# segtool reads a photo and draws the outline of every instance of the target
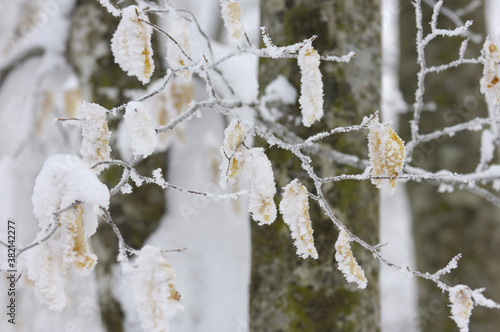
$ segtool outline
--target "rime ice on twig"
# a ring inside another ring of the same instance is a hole
[[[234,184],[236,180],[236,176],[242,167],[245,161],[245,155],[243,143],[247,133],[243,125],[238,120],[234,119],[224,131],[224,138],[223,147],[221,148],[222,160],[220,167],[221,172],[220,183],[221,187],[225,188],[229,184]]]
[[[404,161],[404,143],[394,131],[394,130],[387,125],[379,123],[378,114],[376,114],[369,120],[369,125],[370,131],[368,137],[368,142],[370,162],[372,169],[372,175],[375,177],[395,177],[402,169]],[[379,189],[382,184],[382,179],[376,178],[371,180]],[[390,188],[393,189],[396,183],[396,179],[390,179]]]
[[[119,17],[121,14],[121,10],[109,0],[99,0],[100,4],[105,8],[106,8],[109,13],[116,17]]]
[[[107,119],[107,109],[104,108],[97,104],[84,102],[81,106],[79,117],[82,120],[77,122],[82,131],[82,140],[80,152],[84,161],[90,166],[102,161],[109,160],[111,149],[109,145],[109,141],[111,137],[111,133],[108,128]],[[103,165],[93,169],[99,172],[107,166]]]
[[[351,238],[348,232],[342,229],[339,234],[339,236],[335,244],[336,253],[335,258],[338,263],[338,269],[343,273],[345,277],[348,282],[353,282],[357,283],[358,287],[362,289],[366,288],[368,282],[366,278],[363,270],[358,264],[352,252],[350,244]]]
[[[220,0],[222,19],[223,17],[224,24],[227,30],[229,43],[234,47],[241,47],[243,42],[244,34],[244,30],[242,24],[240,20],[241,11],[241,7],[238,1],[234,0]]]
[[[129,6],[122,10],[122,18],[111,40],[111,49],[113,53],[115,61],[129,76],[136,76],[144,84],[148,83],[152,74],[154,71],[153,52],[151,44],[151,37],[153,30],[151,26],[143,22],[149,20],[139,7],[135,6]]]
[[[79,158],[69,155],[58,155],[48,158],[37,178],[32,199],[34,214],[38,221],[40,231],[36,238],[46,240],[26,253],[26,266],[29,278],[35,282],[35,293],[39,301],[48,305],[51,310],[61,311],[66,306],[66,296],[64,292],[65,280],[64,276],[69,268],[73,267],[78,274],[86,275],[93,268],[97,260],[96,256],[90,252],[87,240],[94,234],[97,228],[97,217],[100,212],[99,207],[107,208],[109,204],[109,192],[106,186],[99,181],[95,173]],[[55,212],[63,208],[70,206],[76,202],[82,202],[77,206],[67,209],[56,215]],[[57,228],[50,238],[46,238],[47,232],[56,227],[53,223],[57,223]]]
[[[323,88],[322,75],[319,68],[320,62],[320,56],[312,46],[312,42],[308,42],[299,50],[298,63],[301,74],[301,85],[299,101],[301,112],[302,110],[302,121],[305,127],[310,127],[312,123],[321,119],[323,115]]]
[[[274,196],[276,192],[276,184],[275,184],[273,171],[271,163],[264,152],[263,148],[253,148],[247,151],[248,156],[245,161],[245,167],[244,172],[250,179],[249,210],[254,220],[260,224],[258,225],[270,224],[276,219],[277,211],[274,200]]]
[[[158,142],[156,132],[151,123],[151,117],[141,102],[129,102],[126,108],[126,111],[124,117],[125,127],[130,140],[131,149],[134,156],[142,156],[145,158],[154,152]]]
[[[297,254],[303,258],[311,257],[317,260],[318,256],[314,243],[313,232],[309,212],[309,206],[307,189],[300,183],[298,179],[295,179],[283,188],[283,198],[280,203],[279,208],[285,223],[289,226],[294,243],[297,249]]]
[[[167,261],[165,256],[159,248],[147,245],[139,252],[133,268],[129,271],[130,275],[131,283],[132,296],[143,327],[146,331],[157,332],[166,332],[170,331],[170,322],[172,318],[178,311],[183,310],[183,306],[179,303],[180,299],[180,294],[175,288],[175,272],[172,267]]]

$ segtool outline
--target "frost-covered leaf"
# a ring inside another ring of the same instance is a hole
[[[376,113],[369,121],[369,128],[368,143],[370,163],[372,168],[372,176],[377,177],[395,177],[401,172],[404,162],[404,143],[394,130],[387,125],[383,124],[380,124],[378,116]],[[377,179],[375,178],[370,181],[379,188],[381,187],[383,179]],[[396,183],[396,179],[390,179],[390,188],[394,189]]]
[[[469,332],[469,320],[473,307],[472,294],[471,290],[468,286],[462,285],[457,285],[449,290],[449,297],[451,304],[451,317],[455,322],[459,328],[461,332]]]
[[[37,219],[40,230],[36,240],[41,240],[55,227],[54,222],[58,225],[56,230],[49,239],[28,251],[26,255],[25,265],[30,279],[34,281],[34,288],[37,299],[48,306],[52,310],[62,310],[66,304],[66,296],[64,292],[65,280],[64,276],[71,267],[79,274],[86,275],[91,271],[97,262],[97,258],[90,250],[88,240],[95,232],[97,228],[97,217],[100,212],[99,207],[108,208],[110,196],[108,188],[100,182],[95,173],[79,158],[69,155],[57,155],[47,159],[40,173],[37,178],[32,199],[34,215]],[[55,217],[53,213],[78,201],[82,203],[61,213]]]
[[[258,222],[259,225],[270,224],[276,219],[277,213],[277,209],[274,200],[274,196],[276,193],[276,186],[271,162],[270,162],[262,148],[252,148],[246,152],[248,155],[245,160],[245,166],[244,173],[250,178],[249,210],[253,219]]]
[[[302,115],[302,121],[304,126],[309,127],[316,121],[320,120],[323,115],[323,88],[322,75],[319,68],[320,62],[320,56],[312,46],[311,42],[309,40],[300,50],[298,56],[298,63],[301,74],[301,84],[299,102]]]
[[[244,30],[242,24],[240,20],[241,11],[241,7],[238,1],[234,0],[220,0],[222,19],[223,17],[224,24],[227,30],[229,43],[234,47],[241,47],[243,42],[244,34]]]
[[[483,47],[484,66],[483,71],[483,75],[480,82],[481,93],[486,95],[492,100],[494,104],[500,104],[500,80],[499,75],[497,71],[497,67],[500,63],[500,51],[496,45],[492,43],[490,39],[487,39]]]
[[[298,179],[295,179],[283,188],[283,198],[280,203],[279,208],[285,223],[289,226],[294,243],[297,248],[297,254],[303,258],[311,257],[317,260],[318,256],[314,243],[313,232],[309,212],[309,206],[307,190],[299,181]]]
[[[144,102],[145,107],[151,112],[152,122],[155,128],[166,125],[173,119],[178,116],[187,109],[189,104],[194,100],[194,85],[192,80],[187,81],[181,77],[172,77],[165,88],[159,93]],[[171,130],[157,134],[158,140],[158,151],[165,151],[173,142],[176,138],[180,140],[184,138],[184,133],[185,121],[176,125],[175,130]]]
[[[153,72],[154,72],[153,51],[151,44],[151,36],[153,31],[152,27],[143,21],[149,21],[148,18],[138,6],[129,6],[122,10],[122,18],[111,40],[111,49],[113,53],[115,61],[129,76],[135,76],[144,84],[148,83]]]
[[[101,161],[109,160],[111,149],[109,145],[111,134],[110,130],[109,132],[106,115],[108,110],[97,104],[84,102],[81,106],[79,118],[80,118],[79,124],[82,131],[82,142],[80,152],[84,161],[90,166],[92,166]],[[95,169],[98,171],[104,170],[104,165]]]
[[[167,29],[168,33],[175,41],[167,37],[167,53],[166,58],[169,65],[174,70],[183,68],[187,66],[189,62],[188,56],[190,56],[190,44],[191,32],[190,32],[187,20],[181,17],[177,12],[173,11],[169,13],[167,21],[168,26]],[[187,69],[178,73],[177,77],[181,78],[187,81],[191,81],[191,74]]]
[[[127,103],[124,119],[126,131],[130,141],[130,146],[132,150],[132,154],[135,156],[141,156],[145,158],[153,153],[158,143],[156,132],[151,123],[151,117],[142,103],[136,101]]]
[[[234,119],[224,131],[224,138],[223,147],[221,148],[222,160],[220,167],[221,172],[220,183],[221,187],[225,188],[229,184],[234,184],[236,180],[236,176],[244,164],[246,155],[242,145],[247,133],[243,125],[238,120]]]
[[[335,244],[336,253],[335,258],[338,263],[338,268],[344,275],[347,281],[351,283],[353,282],[357,283],[358,287],[362,289],[366,288],[368,282],[366,278],[363,270],[358,264],[352,252],[350,244],[351,238],[347,231],[341,230],[338,238]]]
[[[160,248],[146,245],[140,252],[135,262],[134,267],[130,272],[132,296],[143,327],[146,331],[157,332],[166,332],[170,331],[170,322],[173,316],[184,307],[179,303],[180,299],[180,294],[175,288],[175,272],[172,267],[167,261]]]

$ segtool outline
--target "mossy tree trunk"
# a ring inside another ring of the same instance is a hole
[[[500,294],[498,253],[500,252],[499,209],[486,201],[468,192],[456,190],[452,193],[438,193],[435,186],[427,182],[415,183],[409,182],[408,187],[414,224],[415,243],[418,269],[432,273],[445,266],[452,257],[459,253],[464,254],[457,270],[443,278],[449,285],[466,284],[474,288],[486,287],[486,296],[500,301],[495,295]],[[479,89],[482,65],[463,65],[458,68],[431,75],[426,80],[425,102],[436,102],[437,112],[423,112],[421,120],[422,134],[470,120],[478,116],[487,117],[487,109]],[[415,149],[412,164],[433,171],[444,169],[465,173],[474,172],[479,160],[480,133],[463,132],[452,137],[422,144]],[[408,1],[402,1],[400,26],[401,32],[401,56],[400,87],[408,104],[413,104],[417,78],[415,39],[416,34],[414,6]],[[449,300],[433,283],[419,279],[419,307],[421,331],[458,331],[455,323],[450,319]],[[456,59],[462,38],[442,38],[429,45],[427,55],[428,66],[447,63]],[[470,331],[498,331],[500,317],[494,310],[478,307],[472,312]],[[474,20],[472,31],[485,35],[483,9],[482,5],[465,18]],[[470,43],[466,57],[478,57],[482,44]],[[465,7],[470,1],[466,0],[445,1],[445,5],[453,9]],[[455,28],[451,21],[442,15],[438,22],[438,28]],[[424,29],[429,30],[425,20],[429,20],[432,13],[430,7],[424,4]],[[409,119],[409,115],[401,121],[402,130]],[[403,138],[409,140],[409,127],[405,134]]]
[[[289,230],[280,216],[271,226],[258,226],[252,221],[252,257],[250,329],[256,331],[378,331],[380,326],[378,280],[378,264],[369,253],[353,244],[354,254],[364,269],[369,282],[367,290],[358,290],[354,284],[348,284],[337,268],[334,245],[339,232],[316,203],[310,200],[315,242],[319,255],[319,260],[297,258]],[[334,127],[361,123],[362,117],[378,110],[380,103],[380,32],[379,1],[347,1],[294,0],[282,1],[262,0],[261,5],[261,18],[275,44],[281,46],[298,42],[313,35],[319,36],[312,44],[323,55],[330,54],[341,55],[353,50],[359,55],[348,64],[323,63],[321,69],[323,76],[325,100],[324,104],[325,118],[308,129],[289,120],[289,116],[299,116],[298,106],[290,107],[278,106],[285,115],[280,121],[293,133],[303,137]],[[339,219],[357,234],[370,243],[378,243],[378,192],[369,182],[343,181],[324,187],[325,196]],[[282,188],[291,180],[296,177],[310,189],[314,189],[298,161],[291,154],[275,148],[268,148],[266,152],[274,167],[278,188]],[[262,60],[259,72],[262,89],[280,74],[286,76],[299,92],[300,75],[296,60],[281,59],[277,60]],[[367,157],[366,134],[358,132],[353,134],[343,134],[324,141],[325,145],[346,153]],[[361,171],[318,156],[313,156],[315,169],[321,177]],[[277,203],[281,196],[280,192],[277,196]]]
[[[130,77],[115,64],[110,48],[111,38],[120,20],[111,15],[96,0],[79,0],[72,15],[72,26],[67,47],[68,51],[67,56],[79,78],[83,98],[88,102],[93,102],[109,109],[128,101],[124,94],[125,89],[143,89],[142,84],[134,77]],[[165,211],[165,198],[163,190],[159,186],[144,185],[128,195],[116,194],[111,198],[110,213],[121,232],[127,244],[135,248],[140,249],[149,235],[157,228],[159,222]],[[99,259],[96,269],[101,317],[106,331],[123,331],[123,313],[120,305],[112,293],[113,280],[113,269],[116,264],[118,245],[115,235],[109,225],[101,222],[95,236],[92,237],[92,244]],[[152,170],[160,167],[166,175],[167,153],[156,153],[137,165],[137,170],[142,174],[151,174]],[[119,182],[122,172],[120,167],[112,166],[99,176],[110,188]],[[116,139],[112,134],[112,158],[122,158],[127,161],[128,156],[119,156]],[[157,54],[155,56],[156,72],[152,79],[158,78],[161,74],[163,66]],[[109,119],[111,132],[116,132],[119,119]],[[153,48],[157,50],[156,40],[153,36]],[[122,7],[133,3],[129,1],[119,5]]]

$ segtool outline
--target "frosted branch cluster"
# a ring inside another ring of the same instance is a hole
[[[69,267],[86,274],[97,262],[97,257],[90,252],[86,242],[95,233],[98,215],[112,226],[119,240],[119,260],[133,281],[132,295],[145,329],[152,331],[168,331],[169,320],[181,309],[180,294],[175,288],[175,273],[161,249],[147,246],[139,250],[132,249],[124,241],[108,210],[110,195],[132,194],[136,188],[145,184],[153,184],[183,193],[205,196],[214,199],[236,199],[242,195],[248,195],[250,216],[263,227],[276,221],[278,210],[275,202],[279,200],[279,212],[288,226],[299,257],[318,259],[309,209],[309,199],[315,200],[339,230],[339,236],[335,244],[338,269],[348,281],[364,289],[369,282],[351,250],[351,243],[355,241],[382,263],[411,275],[430,280],[449,294],[452,318],[461,331],[467,331],[472,308],[477,305],[498,308],[498,304],[482,296],[482,290],[472,290],[466,285],[449,286],[440,280],[442,276],[457,267],[458,255],[446,267],[433,274],[416,271],[396,265],[385,259],[381,253],[382,244],[368,244],[353,233],[337,218],[322,191],[326,183],[351,179],[362,181],[370,180],[378,189],[387,183],[393,190],[398,181],[409,180],[423,181],[430,180],[449,187],[469,190],[500,206],[500,201],[494,193],[475,182],[494,183],[500,190],[500,166],[491,164],[493,151],[499,141],[497,128],[500,85],[497,72],[500,56],[497,46],[487,39],[482,53],[475,58],[466,58],[467,38],[457,52],[457,59],[449,63],[430,67],[426,65],[426,46],[435,39],[461,36],[476,37],[468,31],[472,21],[461,21],[467,10],[455,12],[443,7],[443,1],[424,0],[432,5],[431,31],[425,35],[421,0],[415,2],[417,34],[416,38],[419,72],[411,125],[411,140],[405,144],[388,123],[381,123],[376,109],[360,123],[334,128],[304,139],[296,136],[280,124],[269,125],[267,120],[279,118],[269,104],[278,101],[284,104],[299,104],[304,126],[309,127],[320,121],[323,115],[323,85],[320,65],[322,61],[344,62],[355,61],[355,52],[337,56],[322,56],[313,48],[315,36],[292,45],[275,46],[265,26],[261,29],[264,47],[258,48],[249,42],[240,19],[241,4],[234,0],[220,0],[220,9],[231,48],[223,55],[215,57],[210,42],[191,13],[168,6],[164,9],[140,0],[137,5],[121,8],[106,0],[98,0],[110,14],[122,18],[110,42],[115,61],[127,75],[136,77],[147,89],[143,96],[109,110],[97,104],[83,103],[77,118],[65,120],[81,128],[82,134],[81,156],[61,155],[48,159],[38,177],[33,198],[34,211],[39,223],[40,233],[26,255],[25,263],[29,278],[34,280],[37,297],[55,311],[65,307],[64,274]],[[220,184],[229,191],[223,194],[209,193],[183,188],[167,182],[159,168],[149,175],[140,174],[135,167],[136,162],[166,147],[176,131],[199,112],[216,112],[231,118],[221,147]],[[426,76],[457,67],[464,64],[484,65],[481,90],[487,97],[491,110],[488,118],[478,118],[426,134],[420,132],[420,118],[425,105],[424,98]],[[450,172],[429,172],[411,165],[412,154],[419,144],[461,132],[482,130],[484,134],[478,171],[472,174],[457,174]],[[228,60],[246,54],[269,58],[295,58],[300,69],[301,85],[298,93],[284,77],[278,77],[265,90],[265,95],[253,99],[241,98],[233,88],[220,67]],[[251,136],[263,138],[270,146],[291,152],[299,161],[312,186],[307,188],[300,179],[295,179],[282,189],[281,199],[277,196],[273,167],[263,148],[252,148],[245,143]],[[109,142],[113,136],[106,125],[109,114],[122,117],[129,142],[130,160],[111,160]],[[360,156],[342,153],[320,143],[329,136],[357,134],[367,137],[368,155]],[[326,153],[335,163],[357,167],[361,172],[325,178],[319,176],[312,165],[313,157]],[[150,81],[155,68],[151,38],[153,32],[167,35],[167,61],[170,67],[160,80]],[[109,190],[96,176],[106,167],[122,167],[123,173],[118,184]],[[190,45],[195,34],[208,44],[203,55],[191,54]],[[166,31],[151,23],[148,16],[164,13],[169,21]],[[203,82],[206,88],[206,99],[194,100],[193,79]],[[147,108],[146,102],[158,99],[167,104],[167,110],[157,113]],[[441,13],[458,25],[452,30],[439,28],[437,19]],[[239,176],[249,180],[249,189],[237,192],[230,192]],[[254,109],[264,120],[252,120],[241,114],[241,109]]]

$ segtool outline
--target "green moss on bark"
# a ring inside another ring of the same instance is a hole
[[[367,290],[358,290],[355,286],[348,284],[336,267],[334,245],[339,232],[316,203],[310,199],[310,212],[319,260],[297,258],[289,230],[280,216],[271,226],[258,226],[252,220],[252,261],[250,323],[252,331],[379,331],[378,282],[378,264],[369,253],[354,246],[353,250],[369,281]],[[323,63],[321,68],[323,76],[325,100],[324,105],[325,116],[322,121],[308,128],[280,120],[293,133],[303,137],[341,125],[349,125],[360,123],[363,116],[375,112],[380,102],[380,40],[379,29],[367,24],[365,20],[379,21],[378,14],[379,4],[376,0],[368,4],[363,1],[269,1],[261,2],[262,24],[266,26],[274,43],[281,46],[298,42],[315,35],[319,35],[312,45],[322,54],[343,54],[357,47],[364,49],[351,64]],[[376,243],[378,239],[378,194],[374,186],[367,182],[341,181],[324,187],[325,196],[341,221],[370,243]],[[297,159],[290,153],[274,147],[265,151],[273,165],[278,188],[277,202],[281,197],[281,188],[296,177],[314,193],[314,188]],[[286,76],[299,91],[300,75],[296,60],[284,59],[275,60],[263,59],[259,68],[261,89],[280,74]],[[356,133],[337,136],[324,140],[324,144],[341,151],[366,157],[366,134]],[[322,176],[327,176],[360,171],[337,164],[326,158],[313,155],[315,171]],[[278,105],[284,119],[301,115],[298,106]],[[255,144],[267,146],[259,139]]]

